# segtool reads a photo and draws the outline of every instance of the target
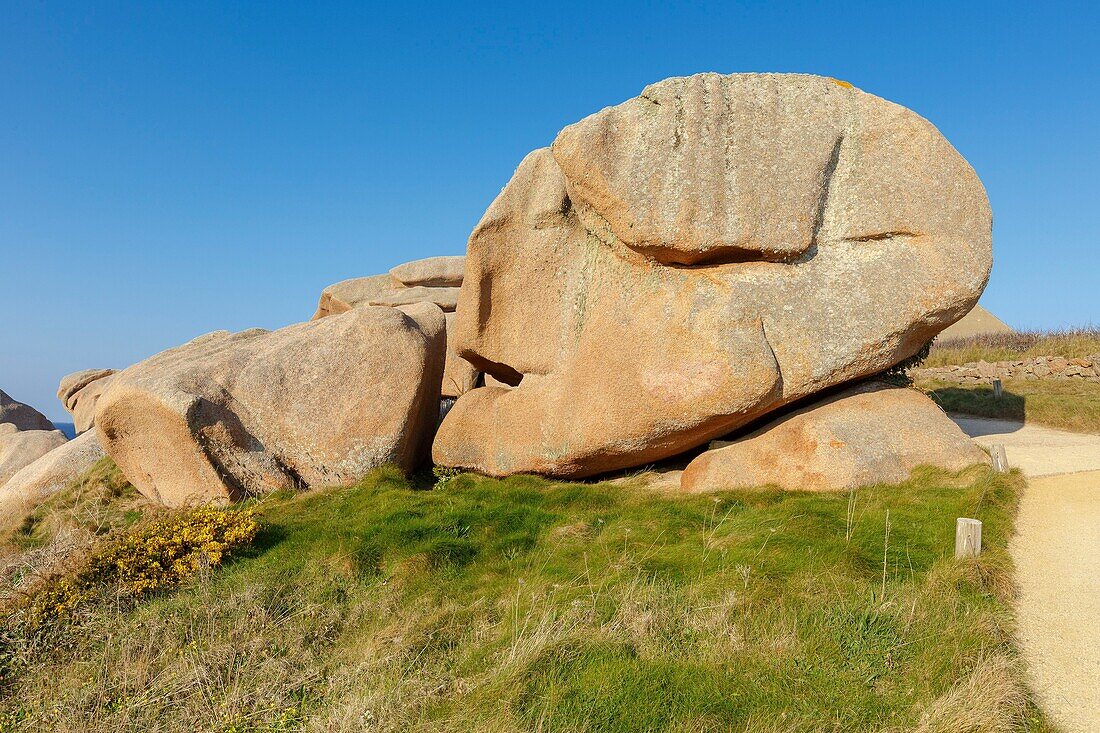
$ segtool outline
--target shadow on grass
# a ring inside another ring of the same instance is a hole
[[[947,412],[1023,422],[1026,414],[1026,397],[1004,389],[1000,398],[995,397],[992,388],[988,386],[977,386],[973,387],[940,387],[926,393]]]
[[[282,526],[271,524],[261,524],[261,527],[253,541],[246,546],[234,551],[232,557],[233,561],[244,559],[256,559],[281,544],[288,536],[287,530]]]

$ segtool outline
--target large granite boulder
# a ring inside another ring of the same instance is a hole
[[[54,431],[55,427],[50,420],[37,410],[12,398],[0,389],[0,424],[7,423],[12,425],[17,430],[39,430]]]
[[[454,399],[475,387],[479,374],[471,364],[458,356],[450,338],[460,286],[462,282],[465,258],[461,256],[441,256],[412,261],[392,268],[389,274],[350,279],[327,287],[322,292],[313,320],[365,305],[396,307],[418,303],[433,303],[445,311],[448,335],[441,397]]]
[[[0,489],[13,476],[23,468],[68,441],[61,431],[53,429],[47,430],[32,429],[28,430],[21,430],[12,422],[0,422]]]
[[[117,371],[113,369],[89,369],[76,372],[62,378],[57,393],[59,399],[74,419],[74,427],[77,433],[83,433],[93,426],[96,405],[100,396],[110,383],[112,375]]]
[[[906,480],[916,466],[929,465],[956,471],[975,464],[988,463],[990,458],[929,398],[917,390],[866,383],[806,406],[730,443],[717,442],[689,463],[681,478],[681,488],[692,493],[769,485],[798,490],[821,491],[845,490],[876,483],[896,483]]]
[[[0,528],[15,526],[44,500],[67,485],[105,456],[95,431],[89,431],[54,448],[18,471],[0,486]]]
[[[458,354],[511,389],[489,386],[461,395],[441,425],[433,450],[436,463],[500,475],[526,472],[577,478],[650,463],[704,444],[778,408],[833,386],[881,372],[907,358],[974,306],[991,268],[991,212],[976,173],[931,124],[911,111],[826,77],[778,74],[702,75],[654,83],[639,96],[565,128],[550,147],[529,154],[470,236],[453,337]]]
[[[359,307],[340,314],[270,332],[257,329],[238,333],[216,332],[160,354],[116,374],[99,402],[94,425],[104,448],[132,484],[147,497],[170,506],[234,499],[277,489],[294,489],[351,483],[379,465],[392,462],[409,471],[425,459],[438,416],[445,347],[445,320],[441,310],[428,303],[402,309]]]

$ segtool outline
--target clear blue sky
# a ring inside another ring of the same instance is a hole
[[[799,71],[833,76],[907,106],[931,120],[976,168],[988,191],[995,215],[995,268],[982,303],[1016,327],[1055,327],[1100,322],[1100,175],[1097,35],[1100,13],[1093,4],[1012,3],[730,3],[663,5],[644,3],[463,4],[368,3],[91,3],[9,2],[0,7],[0,388],[60,421],[68,418],[53,394],[60,376],[83,367],[123,366],[212,329],[272,328],[309,318],[323,286],[421,256],[462,253],[468,233],[526,151],[548,144],[563,125],[633,96],[653,80],[705,71]]]

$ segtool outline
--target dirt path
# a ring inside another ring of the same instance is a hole
[[[1020,507],[1016,534],[1009,546],[1017,571],[1019,635],[1032,686],[1044,710],[1067,733],[1093,733],[1100,730],[1100,436],[1073,433],[1017,423],[969,418],[954,418],[980,445],[1004,444],[1009,464],[1020,468],[1029,476],[1029,485]]]

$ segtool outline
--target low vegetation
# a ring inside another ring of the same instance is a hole
[[[1046,356],[1059,356],[1067,358],[1083,358],[1100,353],[1100,328],[1088,327],[1061,331],[1027,331],[979,335],[971,337],[935,341],[922,366],[929,367],[960,365],[984,360],[988,362],[1020,360]]]
[[[1100,383],[1081,380],[1004,380],[1002,398],[995,398],[990,384],[966,384],[930,379],[918,379],[915,386],[923,390],[947,411],[976,416],[1030,422],[1077,432],[1100,433]]]
[[[1010,562],[1005,547],[1022,481],[976,467],[957,476],[926,469],[902,485],[873,487],[849,494],[811,494],[765,490],[696,496],[654,494],[631,484],[557,483],[531,477],[493,480],[466,474],[444,476],[434,491],[418,490],[394,470],[379,470],[354,487],[299,495],[277,494],[250,504],[261,531],[221,567],[182,578],[174,589],[157,589],[139,604],[119,604],[106,595],[57,627],[48,644],[35,643],[9,620],[4,632],[6,654],[20,662],[0,689],[0,731],[665,731],[1050,731],[1030,700],[1012,641]],[[952,556],[954,519],[961,515],[983,519],[985,552],[977,559],[957,561]],[[153,516],[100,535],[99,547],[126,546],[145,528],[168,526]],[[30,528],[39,553],[65,533],[47,537],[43,517]]]

